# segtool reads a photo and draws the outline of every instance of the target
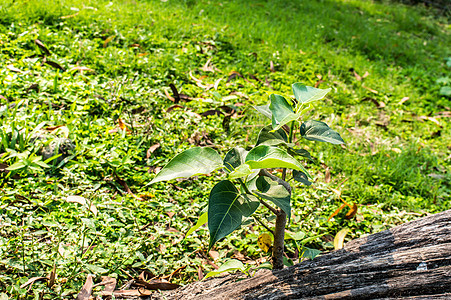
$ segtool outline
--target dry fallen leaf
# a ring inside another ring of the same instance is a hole
[[[164,90],[164,92],[166,96],[170,101],[175,102],[175,99],[171,96],[167,90]]]
[[[56,265],[55,263],[52,270],[47,277],[48,281],[48,284],[47,284],[49,288],[50,288],[54,285],[56,277]]]
[[[145,271],[142,271],[138,277],[138,279],[145,281],[153,279],[156,277],[154,274],[147,270],[143,270]]]
[[[153,145],[147,150],[146,157],[149,158],[150,158],[151,154],[160,147],[160,144],[158,143]]]
[[[86,281],[82,288],[78,294],[76,298],[76,300],[89,300],[90,297],[92,292],[93,286],[93,281],[92,276],[90,273],[87,277]]]
[[[410,97],[403,97],[398,104],[400,105],[404,103],[410,99]]]
[[[214,73],[216,71],[220,71],[219,69],[214,66],[209,63],[211,63],[211,59],[208,59],[206,63],[201,69],[202,71],[207,72],[212,72]]]
[[[50,126],[45,128],[45,130],[51,132],[61,127],[65,126],[66,125],[59,125],[55,126]]]
[[[378,94],[379,92],[371,88],[367,87],[363,85],[362,86],[363,88],[375,94]]]
[[[355,70],[353,71],[354,77],[355,77],[357,81],[361,81],[362,79],[362,78]]]
[[[210,249],[209,254],[213,259],[213,260],[217,260],[219,257],[219,252],[212,250],[211,251]]]
[[[345,237],[349,231],[349,229],[347,228],[343,228],[345,229],[340,230],[336,235],[334,239],[334,246],[335,250],[342,249],[344,245],[344,241]]]
[[[140,288],[144,288],[150,290],[172,290],[177,288],[181,286],[180,285],[168,282],[168,281],[157,279],[146,281],[138,278],[133,285]]]
[[[118,124],[120,129],[125,130],[128,132],[129,132],[131,131],[127,128],[126,123],[125,124],[121,118],[118,118]]]
[[[113,292],[114,297],[134,297],[147,296],[151,296],[153,292],[149,290],[143,289],[145,288],[139,288],[141,289],[133,290],[118,290]]]
[[[275,72],[274,64],[273,61],[270,61],[270,70],[271,72]]]
[[[331,181],[331,174],[329,168],[327,168],[325,172],[325,183],[330,183]]]
[[[58,69],[64,72],[65,70],[66,69],[59,64],[53,61],[47,60],[49,59],[44,58],[44,61],[43,62],[48,65],[56,69]]]
[[[328,219],[328,222],[335,216],[345,207],[346,207],[346,205],[344,202],[338,209],[333,212],[335,213],[332,213]]]
[[[72,18],[76,16],[81,12],[79,11],[77,12],[76,13],[71,15],[61,16],[60,19],[65,19]]]
[[[440,123],[436,118],[427,116],[420,116],[420,119],[427,120],[428,120],[434,123],[440,127],[443,127],[440,124]]]
[[[117,280],[114,278],[106,276],[102,276],[102,282],[98,284],[95,285],[98,286],[103,285],[105,286],[104,290],[100,292],[100,295],[103,296],[111,296],[113,293],[116,286]]]
[[[92,69],[82,66],[76,66],[72,68],[68,71],[70,72],[73,71],[78,71],[82,73],[85,72],[89,72],[94,73],[96,72]]]
[[[351,208],[348,212],[345,217],[346,219],[350,219],[354,217],[356,215],[358,208],[356,204],[354,202]]]
[[[42,52],[46,55],[50,55],[50,51],[48,49],[40,40],[36,39],[34,41],[35,43]]]
[[[205,85],[203,84],[201,79],[198,79],[193,76],[191,71],[190,70],[189,74],[192,79],[196,82],[196,85],[206,90],[208,90],[214,87],[214,84],[207,84]]]
[[[257,244],[260,249],[267,253],[271,248],[272,246],[272,236],[268,233],[264,233],[260,234],[257,240]]]
[[[176,104],[174,105],[173,105],[166,109],[166,113],[167,111],[168,113],[177,108],[184,108],[183,106]]]
[[[202,267],[200,266],[198,266],[198,270],[197,271],[198,275],[198,279],[201,280],[204,278],[204,275],[202,271]]]
[[[115,37],[115,35],[109,37],[104,41],[103,48],[106,48],[109,42],[111,42]]]

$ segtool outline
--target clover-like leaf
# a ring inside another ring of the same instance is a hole
[[[214,149],[208,148],[196,147],[184,151],[173,158],[156,176],[150,183],[150,184],[162,181],[198,175],[207,174],[223,166],[221,157]]]
[[[319,121],[310,120],[303,123],[300,128],[300,133],[304,138],[308,140],[326,142],[334,144],[343,144],[344,142],[340,135],[329,127],[326,123]]]
[[[298,102],[303,104],[319,100],[325,97],[326,94],[331,90],[330,88],[326,89],[320,89],[308,86],[306,86],[301,83],[294,83],[292,86],[293,93],[295,97]]]

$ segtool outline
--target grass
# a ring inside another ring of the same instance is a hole
[[[291,82],[333,88],[325,103],[318,105],[312,118],[325,121],[340,133],[347,143],[345,148],[299,141],[316,160],[305,164],[315,179],[314,187],[295,189],[292,218],[288,229],[314,238],[306,246],[326,251],[333,249],[331,238],[343,227],[351,228],[347,240],[383,230],[424,215],[450,209],[450,186],[451,132],[449,123],[450,99],[440,94],[441,78],[448,78],[450,70],[445,61],[449,57],[450,31],[449,20],[423,8],[392,3],[357,0],[287,1],[117,1],[4,1],[0,3],[0,154],[0,163],[9,166],[39,158],[39,148],[57,137],[68,137],[76,144],[72,155],[61,165],[48,161],[49,168],[34,164],[8,173],[0,171],[0,291],[15,299],[43,299],[70,298],[79,291],[88,273],[116,277],[120,285],[146,269],[160,277],[186,265],[171,280],[184,284],[198,279],[198,274],[213,269],[206,261],[214,260],[206,251],[209,232],[204,227],[184,240],[184,235],[206,207],[207,192],[214,184],[218,175],[149,186],[156,168],[161,167],[175,154],[194,145],[211,146],[222,152],[234,145],[252,146],[260,127],[249,125],[266,123],[251,107],[267,102],[267,94],[273,92],[289,94]],[[264,228],[251,222],[215,246],[217,265],[229,257],[237,257],[248,263],[265,260],[268,256],[258,248],[256,240]],[[200,113],[223,105],[234,106],[240,113],[231,119],[229,131],[223,129],[221,116],[202,117]],[[358,204],[359,212],[353,220],[346,220],[344,211],[328,222],[328,217],[342,204],[332,189],[340,189],[343,200]],[[167,112],[173,103],[166,97],[171,83],[194,100],[179,103],[184,107]],[[43,281],[21,289],[28,278],[48,275],[55,265],[57,277],[56,284],[50,288]],[[40,39],[50,52],[46,60],[60,64],[64,72],[46,63],[34,39]],[[84,196],[88,203],[83,205],[66,201],[72,195]],[[40,142],[34,138],[35,132],[48,138]],[[118,125],[119,119],[126,123],[129,133]],[[288,244],[287,253],[293,257],[293,246]],[[90,210],[91,204],[98,208],[96,215]],[[232,71],[244,76],[229,77]],[[217,85],[207,91],[203,85]],[[64,125],[55,131],[50,127]],[[154,153],[146,153],[154,145]],[[210,69],[201,69],[209,62]]]

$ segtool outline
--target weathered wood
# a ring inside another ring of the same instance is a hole
[[[349,242],[342,249],[279,271],[261,271],[254,277],[236,282],[237,274],[195,283],[163,295],[168,299],[392,299],[401,297],[415,299],[451,299],[451,210],[413,221],[385,231]]]

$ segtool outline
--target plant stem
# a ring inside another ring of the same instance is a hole
[[[278,270],[283,269],[284,241],[285,232],[285,228],[287,221],[287,215],[283,210],[279,209],[276,215],[276,221],[274,233],[274,242],[272,254],[272,262],[274,270]],[[282,181],[277,181],[281,184],[286,187],[291,196],[291,187],[287,184],[289,188],[283,183],[287,183],[285,181],[287,172],[286,168],[284,168],[282,174]],[[294,120],[290,124],[290,130],[288,139],[288,143],[291,143],[293,138],[294,124]]]
[[[238,180],[240,184],[246,193],[249,194],[253,195],[249,190],[244,182],[241,178],[238,178]]]
[[[274,270],[278,270],[283,269],[284,240],[284,236],[285,228],[287,220],[286,213],[279,209],[279,213],[276,217],[276,221],[274,235],[274,242],[272,254],[272,262]]]

